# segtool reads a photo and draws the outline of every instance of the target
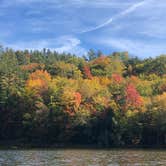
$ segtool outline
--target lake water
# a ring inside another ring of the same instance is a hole
[[[134,166],[132,165],[139,166],[156,166],[161,165],[166,166],[166,150],[121,150],[117,149],[111,150],[87,150],[69,149],[61,150],[63,149],[59,150],[1,150],[0,153],[0,166],[117,166],[121,165],[128,166]]]

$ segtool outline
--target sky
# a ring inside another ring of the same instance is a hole
[[[73,53],[79,56],[86,55],[89,49],[100,50],[105,54],[108,54],[117,51],[127,51],[132,55],[137,56],[142,58],[151,57],[166,53],[166,0],[89,0],[0,0],[0,44],[5,47],[9,47],[15,49],[40,49],[47,48],[60,52]]]

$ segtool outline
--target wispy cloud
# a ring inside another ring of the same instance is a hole
[[[129,51],[129,53],[135,56],[144,57],[145,57],[145,55],[149,57],[158,56],[156,55],[164,54],[165,52],[165,44],[161,43],[155,44],[157,43],[143,41],[139,40],[133,40],[121,38],[102,38],[104,39],[100,39],[100,43],[106,45],[108,47],[113,47],[114,49],[114,51]]]
[[[78,39],[74,37],[70,36],[63,36],[53,39],[44,39],[38,40],[24,41],[20,41],[13,43],[6,43],[5,45],[16,50],[22,50],[26,49],[33,50],[37,50],[35,49],[42,50],[44,48],[48,48],[48,49],[57,51],[57,52],[61,53],[65,52],[66,53],[71,53],[76,54],[81,56],[82,55],[86,54],[87,51],[82,47],[81,46],[81,41]]]
[[[122,2],[117,2],[117,0],[95,0],[91,1],[87,0],[46,0],[44,1],[45,5],[55,5],[51,7],[55,7],[60,8],[67,6],[80,7],[87,7],[87,6],[91,8],[111,8],[109,7],[120,8],[118,7],[126,5],[129,3],[127,2],[120,3]],[[27,4],[43,3],[43,0],[14,0],[10,1],[2,0],[2,5],[5,7],[15,5],[21,4],[19,5]]]
[[[120,18],[125,16],[125,15],[129,14],[134,11],[138,8],[144,5],[144,4],[149,2],[153,0],[145,0],[143,1],[142,1],[138,3],[136,3],[125,10],[114,16],[109,19],[105,22],[97,26],[84,30],[79,33],[85,33],[94,31],[104,27],[116,20]]]

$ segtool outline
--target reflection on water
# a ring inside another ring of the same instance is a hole
[[[162,150],[107,150],[82,150],[74,149],[76,150],[71,149],[63,150],[51,150],[47,149],[49,150],[1,150],[0,153],[0,165],[5,166],[40,166],[95,166],[119,166],[123,165],[128,166],[132,165],[139,166],[156,166],[161,165],[166,166],[166,151]]]

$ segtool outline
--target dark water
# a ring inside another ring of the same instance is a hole
[[[111,150],[75,150],[70,149],[66,150],[1,150],[0,153],[0,166],[48,166],[102,166],[117,166],[121,165],[128,166],[134,166],[132,165],[139,166],[156,166],[161,165],[166,166],[166,150]]]

